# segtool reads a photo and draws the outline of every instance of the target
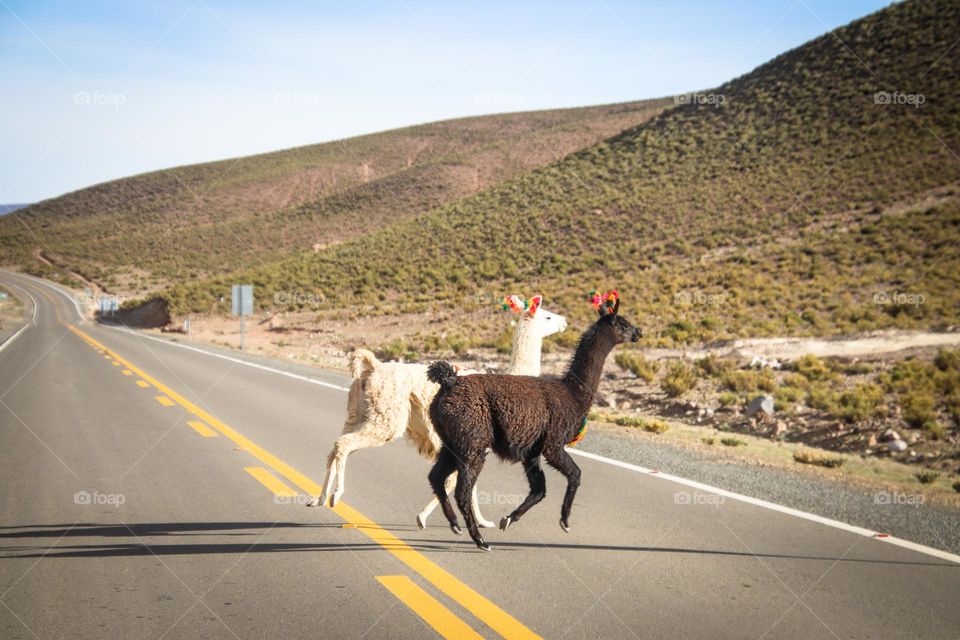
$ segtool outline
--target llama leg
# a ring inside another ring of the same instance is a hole
[[[565,532],[569,531],[568,520],[575,495],[580,483],[581,471],[568,453],[561,447],[544,452],[544,456],[550,465],[566,476],[568,483],[562,506],[560,525]]]
[[[543,500],[546,494],[546,485],[545,476],[540,465],[540,455],[526,459],[523,464],[525,472],[530,488],[530,492],[524,500],[513,512],[501,519],[500,526],[501,530],[506,530],[512,523],[517,521],[533,506]]]
[[[389,441],[362,430],[361,431],[340,436],[335,443],[333,455],[335,484],[335,489],[331,495],[328,487],[325,492],[331,508],[339,501],[345,490],[345,467],[348,456],[355,450],[380,446]]]
[[[494,528],[496,524],[484,518],[480,510],[477,492],[477,486],[474,485],[471,496],[472,511],[480,528]]]
[[[418,515],[416,519],[418,527],[422,530],[424,530],[426,525],[426,521],[429,516],[436,508],[439,504],[439,500],[434,496],[430,501]],[[447,477],[444,483],[444,492],[448,495],[452,492],[455,486],[457,475],[455,472]]]
[[[447,493],[445,485],[447,478],[456,471],[456,456],[444,446],[438,455],[437,460],[429,473],[428,478],[435,495],[452,530],[455,534],[460,535],[461,531]]]
[[[335,465],[336,447],[334,447],[329,454],[327,460],[327,470],[322,485],[322,490],[321,494],[309,500],[305,505],[309,507],[318,507],[324,505],[326,501],[326,497],[331,495],[333,484],[336,478]]]
[[[483,467],[484,457],[482,452],[472,452],[465,464],[461,464],[455,494],[458,506],[464,518],[471,537],[479,549],[489,552],[490,548],[481,535],[472,509],[471,496],[478,476]]]

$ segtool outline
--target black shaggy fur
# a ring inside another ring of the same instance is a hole
[[[513,512],[501,520],[500,526],[504,530],[545,497],[546,483],[540,464],[540,455],[568,479],[561,514],[560,525],[566,532],[571,507],[580,479],[580,470],[564,448],[577,434],[592,405],[606,357],[616,344],[638,340],[642,332],[617,314],[618,304],[611,313],[601,309],[601,318],[584,333],[565,375],[559,378],[500,375],[457,376],[452,366],[445,362],[434,362],[428,369],[428,378],[442,387],[430,406],[430,416],[443,445],[428,478],[454,533],[460,534],[457,518],[444,489],[444,481],[454,470],[459,471],[455,496],[473,541],[483,550],[489,549],[480,534],[470,506],[471,491],[484,464],[485,452],[490,449],[503,460],[523,463],[530,488],[530,494]]]

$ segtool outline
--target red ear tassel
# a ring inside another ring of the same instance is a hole
[[[619,294],[617,290],[612,290],[603,295],[597,290],[593,290],[590,294],[591,303],[595,310],[600,312],[602,306],[605,310],[605,313],[611,313],[619,298]]]

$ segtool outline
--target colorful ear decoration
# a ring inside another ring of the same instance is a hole
[[[512,295],[504,298],[502,305],[503,310],[512,310],[516,313],[521,314],[526,310],[527,303],[522,300],[518,295]]]
[[[532,298],[526,302],[527,312],[530,317],[534,317],[541,305],[543,299],[541,295],[537,295]]]
[[[602,315],[608,315],[613,312],[619,298],[619,294],[617,290],[612,290],[602,295],[599,290],[594,290],[589,293],[591,303],[595,310]]]

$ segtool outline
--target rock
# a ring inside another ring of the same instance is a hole
[[[749,403],[745,411],[746,416],[749,418],[753,418],[757,416],[761,413],[768,417],[774,415],[774,397],[767,395],[763,396],[757,396]]]
[[[910,433],[907,437],[907,442],[910,444],[915,444],[921,441],[923,439],[919,433]]]
[[[784,421],[778,420],[772,430],[771,435],[775,437],[779,437],[785,434],[788,430],[787,424]]]
[[[868,439],[867,444],[867,446],[871,448],[876,446],[878,444],[878,440],[876,434],[871,434]]]
[[[881,436],[880,441],[885,442],[897,441],[901,440],[900,434],[896,431],[892,429],[886,429]]]
[[[887,446],[890,451],[895,452],[901,452],[906,451],[908,447],[907,443],[902,440],[897,439],[889,442]]]

